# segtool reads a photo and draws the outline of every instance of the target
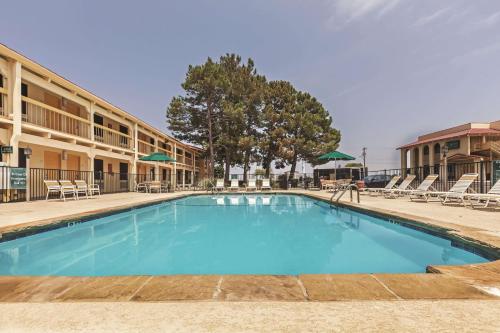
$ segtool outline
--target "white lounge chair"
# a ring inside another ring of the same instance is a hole
[[[471,208],[478,206],[481,208],[487,208],[491,202],[500,207],[500,180],[498,180],[493,186],[486,194],[476,193],[466,193],[464,196],[468,203],[470,204]]]
[[[259,189],[264,190],[270,190],[272,189],[270,185],[270,180],[268,179],[263,179],[262,182],[261,188]]]
[[[85,193],[88,199],[88,196],[92,196],[97,193],[100,197],[100,189],[99,185],[95,184],[91,184],[89,185],[83,180],[75,180],[76,189],[77,193]]]
[[[441,193],[438,196],[441,201],[442,205],[452,202],[464,203],[464,196],[469,189],[473,182],[478,178],[478,174],[474,173],[466,174],[462,175],[458,181],[452,186],[449,191]]]
[[[433,175],[428,175],[420,185],[415,189],[408,189],[400,192],[404,195],[409,195],[411,201],[418,200],[428,201],[429,195],[429,193],[437,191],[432,186],[439,176],[437,175],[431,174]]]
[[[67,195],[72,195],[72,196],[74,200],[78,200],[78,193],[76,190],[76,186],[72,184],[72,182],[68,180],[59,180],[59,184],[61,185],[60,190],[61,196],[64,202],[65,200]]]
[[[224,186],[224,179],[217,179],[216,182],[216,186],[214,188],[215,191],[224,191],[225,187]]]
[[[393,176],[392,178],[387,185],[383,188],[367,188],[366,191],[370,195],[377,195],[383,192],[383,191],[393,189],[396,185],[396,183],[400,180],[401,176]]]
[[[59,183],[57,181],[53,180],[44,180],[44,183],[47,189],[46,200],[48,200],[50,194],[53,193],[54,193],[58,194],[60,198],[62,198],[61,191],[61,187]]]
[[[393,189],[383,190],[382,193],[383,193],[385,198],[396,198],[401,195],[402,191],[407,190],[416,177],[417,176],[411,174],[406,176],[406,178],[402,181],[400,185]]]
[[[246,187],[246,191],[255,190],[253,191],[257,190],[256,181],[255,179],[251,179],[253,180],[248,180],[247,186]]]
[[[232,179],[230,185],[229,190],[234,191],[238,191],[239,189],[239,183],[238,179]]]

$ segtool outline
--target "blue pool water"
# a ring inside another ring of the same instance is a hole
[[[455,265],[488,261],[470,252],[451,246],[450,241],[377,218],[345,209],[332,209],[325,203],[302,196],[288,195],[205,195],[191,197],[133,210],[6,242],[0,243],[0,275],[66,275],[75,276],[190,274],[276,274],[331,273],[406,272],[424,272],[427,265]]]

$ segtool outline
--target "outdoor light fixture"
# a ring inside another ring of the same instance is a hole
[[[446,157],[449,150],[448,145],[445,144],[443,147],[442,152],[443,150],[443,157]]]
[[[28,160],[32,154],[32,149],[28,147],[26,148],[24,148],[24,155],[25,155]]]

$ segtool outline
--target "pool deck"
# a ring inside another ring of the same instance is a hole
[[[385,315],[370,324],[357,320],[355,325],[345,320],[347,309],[361,316],[371,316],[383,311],[404,317],[409,315],[402,312],[404,308],[427,317],[424,325],[433,322],[444,331],[449,330],[461,320],[460,328],[487,331],[500,330],[500,324],[497,319],[500,314],[500,260],[488,263],[472,265],[427,267],[430,274],[374,274],[274,276],[242,275],[91,277],[40,277],[0,276],[0,322],[18,323],[10,331],[30,331],[30,321],[25,321],[26,316],[42,318],[52,312],[56,314],[63,301],[80,320],[89,315],[80,311],[81,307],[95,305],[93,309],[101,308],[105,312],[119,304],[124,306],[115,310],[123,316],[133,316],[130,311],[141,313],[150,306],[160,311],[173,308],[172,303],[178,304],[179,318],[172,320],[185,328],[196,321],[195,316],[189,318],[188,310],[199,307],[205,309],[198,320],[201,327],[214,331],[255,330],[284,330],[301,331],[300,324],[294,320],[310,310],[310,316],[324,319],[314,328],[331,328],[332,319],[325,319],[325,313],[332,313],[338,320],[334,330],[353,329],[378,329],[416,331],[420,322],[400,321],[387,327],[395,319]],[[360,204],[350,203],[347,199],[342,201],[342,205],[398,219],[417,221],[417,225],[439,229],[495,249],[500,248],[500,211],[483,211],[460,207],[443,206],[439,203],[415,203],[405,199],[387,199],[362,195]],[[95,199],[62,202],[58,201],[4,204],[0,204],[0,234],[7,236],[18,230],[34,232],[51,224],[91,215],[107,213],[139,205],[176,198],[200,192],[181,192],[160,194],[126,193],[106,195]],[[232,324],[230,313],[223,309],[228,302],[242,311],[240,315],[242,319],[254,311],[266,318],[262,326],[252,326],[237,320]],[[323,191],[291,190],[286,193],[303,194],[325,200],[332,195]],[[289,321],[296,326],[283,326],[283,322],[274,320],[270,313],[295,315]],[[212,310],[230,326],[218,325],[207,315]],[[160,330],[159,323],[143,321],[138,327],[149,327],[148,331]],[[427,312],[440,304],[450,306],[450,311]],[[477,322],[469,326],[462,320],[473,313],[478,314],[470,320]],[[259,310],[258,303],[270,308],[265,315]],[[481,324],[477,323],[478,316],[485,317]],[[32,326],[31,331],[35,331],[42,326]],[[4,318],[19,318],[11,322]],[[15,310],[25,309],[22,315]],[[104,330],[106,326],[94,324]],[[160,306],[154,302],[166,302]],[[143,303],[141,309],[134,308]],[[187,319],[181,325],[181,318]]]

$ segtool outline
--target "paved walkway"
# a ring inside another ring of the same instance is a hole
[[[477,300],[465,301],[446,300],[448,301],[393,301],[309,302],[187,302],[165,303],[32,303],[0,304],[0,333],[33,333],[114,332],[118,333],[135,332],[161,333],[170,332],[415,332],[500,332],[500,301]]]

